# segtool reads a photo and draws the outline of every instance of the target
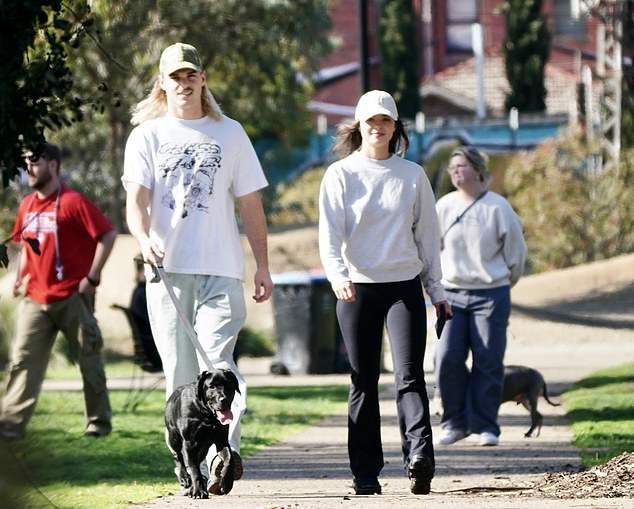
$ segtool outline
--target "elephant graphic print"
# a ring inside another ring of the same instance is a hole
[[[161,204],[172,210],[176,210],[177,196],[183,196],[181,217],[185,218],[192,213],[197,211],[206,213],[209,208],[209,202],[214,191],[214,181],[215,175],[221,165],[222,158],[220,145],[210,142],[194,142],[190,143],[164,143],[158,148],[157,157],[159,173],[164,182],[166,190],[161,199]]]

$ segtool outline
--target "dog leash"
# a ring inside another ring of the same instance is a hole
[[[167,275],[161,262],[156,265],[151,265],[155,275],[151,282],[156,282],[157,278],[163,281],[166,290],[173,304],[189,338],[195,348],[203,359],[209,370],[213,370],[214,368],[212,364],[197,337],[197,333],[188,319],[181,304]]]

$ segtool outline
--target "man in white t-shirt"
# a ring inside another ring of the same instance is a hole
[[[127,221],[130,232],[137,239],[145,262],[151,266],[162,265],[188,319],[208,360],[198,358],[195,346],[171,300],[164,282],[147,283],[148,309],[153,333],[162,361],[166,382],[166,398],[179,386],[194,381],[210,362],[216,368],[231,369],[238,378],[240,391],[232,406],[234,418],[230,426],[229,441],[234,453],[234,476],[237,480],[242,474],[239,421],[246,408],[246,385],[233,359],[235,343],[246,316],[243,288],[244,263],[235,208],[237,202],[241,221],[256,262],[254,301],[263,302],[270,298],[273,287],[268,266],[266,222],[259,191],[268,184],[253,147],[241,124],[223,115],[206,84],[206,78],[197,49],[188,44],[176,43],[165,49],[161,55],[159,75],[150,94],[136,106],[132,120],[136,126],[126,143],[123,181],[127,194]],[[208,488],[212,493],[214,478],[212,473]]]

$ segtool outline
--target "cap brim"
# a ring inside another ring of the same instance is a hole
[[[201,68],[189,62],[182,61],[180,62],[176,62],[165,67],[162,71],[162,73],[168,75],[173,73],[182,69],[189,69],[197,71],[197,72],[201,72]]]
[[[377,115],[385,115],[391,118],[396,121],[398,119],[393,117],[393,113],[389,109],[385,108],[378,107],[368,112],[366,112],[355,120],[360,121],[365,121]]]

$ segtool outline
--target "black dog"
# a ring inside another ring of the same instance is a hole
[[[502,402],[511,401],[516,401],[519,405],[520,403],[531,413],[531,426],[527,433],[525,433],[525,437],[531,437],[536,429],[535,436],[539,436],[544,417],[537,411],[538,398],[541,394],[551,406],[560,406],[550,401],[548,397],[546,384],[543,377],[539,371],[525,366],[511,365],[505,367],[504,372],[504,381]]]
[[[208,498],[207,480],[201,472],[200,465],[205,459],[211,445],[215,445],[219,457],[222,462],[222,467],[218,473],[219,484],[213,493],[223,495],[229,493],[233,486],[234,462],[228,440],[229,424],[233,418],[230,408],[236,392],[240,392],[238,386],[238,381],[234,373],[228,370],[212,370],[211,372],[205,371],[199,375],[196,382],[176,388],[166,403],[165,414],[165,421],[167,432],[167,441],[176,466],[175,472],[185,495],[195,498]]]

